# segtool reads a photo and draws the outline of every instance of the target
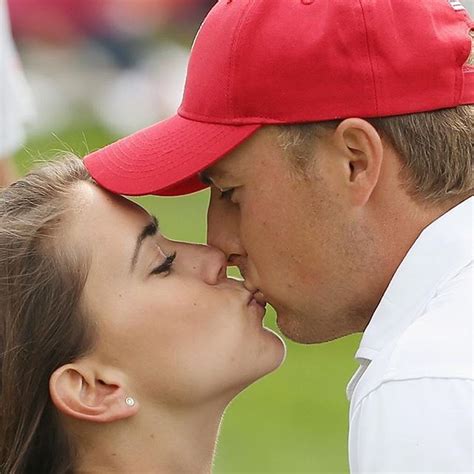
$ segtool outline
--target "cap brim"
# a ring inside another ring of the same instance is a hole
[[[99,185],[114,193],[133,196],[151,194],[169,196],[187,194],[200,190],[206,187],[199,179],[198,174],[224,156],[260,128],[261,124],[241,125],[225,125],[192,121],[177,115],[173,117],[146,128],[86,156],[84,162],[89,172]]]

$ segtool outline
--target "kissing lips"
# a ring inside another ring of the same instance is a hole
[[[253,294],[254,299],[258,302],[257,303],[264,307],[266,306],[267,302],[267,301],[263,294],[258,290]]]
[[[248,304],[254,303],[258,305],[265,310],[267,302],[265,298],[262,293],[258,290],[256,290],[250,295],[249,299]]]
[[[267,302],[267,300],[263,294],[258,288],[252,287],[249,282],[249,281],[244,279],[244,285],[246,289],[250,292],[249,300],[248,301],[248,305],[252,304],[264,311],[263,314],[265,314]]]

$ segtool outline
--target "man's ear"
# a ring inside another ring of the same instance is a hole
[[[94,368],[89,367],[86,362],[79,362],[65,365],[57,369],[51,376],[49,385],[51,398],[54,404],[59,411],[68,416],[76,419],[101,423],[106,423],[127,418],[136,414],[139,408],[138,402],[130,398],[130,394],[126,392],[118,376],[109,371],[104,370],[102,374]]]
[[[345,181],[349,188],[350,198],[353,204],[357,206],[362,206],[366,204],[378,182],[382,166],[384,151],[384,147],[380,136],[376,129],[367,121],[359,118],[350,118],[341,122],[334,133],[334,137],[337,147],[341,150],[344,161],[345,171]]]

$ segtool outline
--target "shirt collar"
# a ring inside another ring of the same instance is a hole
[[[373,360],[383,347],[396,339],[419,315],[428,302],[435,294],[437,288],[444,281],[453,277],[463,268],[472,262],[472,219],[474,207],[474,198],[472,197],[455,207],[426,227],[417,239],[399,266],[368,325],[363,335],[360,346],[356,354],[358,360]]]

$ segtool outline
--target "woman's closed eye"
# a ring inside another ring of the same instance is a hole
[[[221,192],[220,199],[231,200],[233,194],[235,190],[235,188],[230,188],[228,189],[219,191]]]
[[[174,253],[168,256],[166,256],[165,260],[158,266],[151,271],[151,275],[161,274],[170,272],[172,268],[172,266],[177,254],[175,251]]]

